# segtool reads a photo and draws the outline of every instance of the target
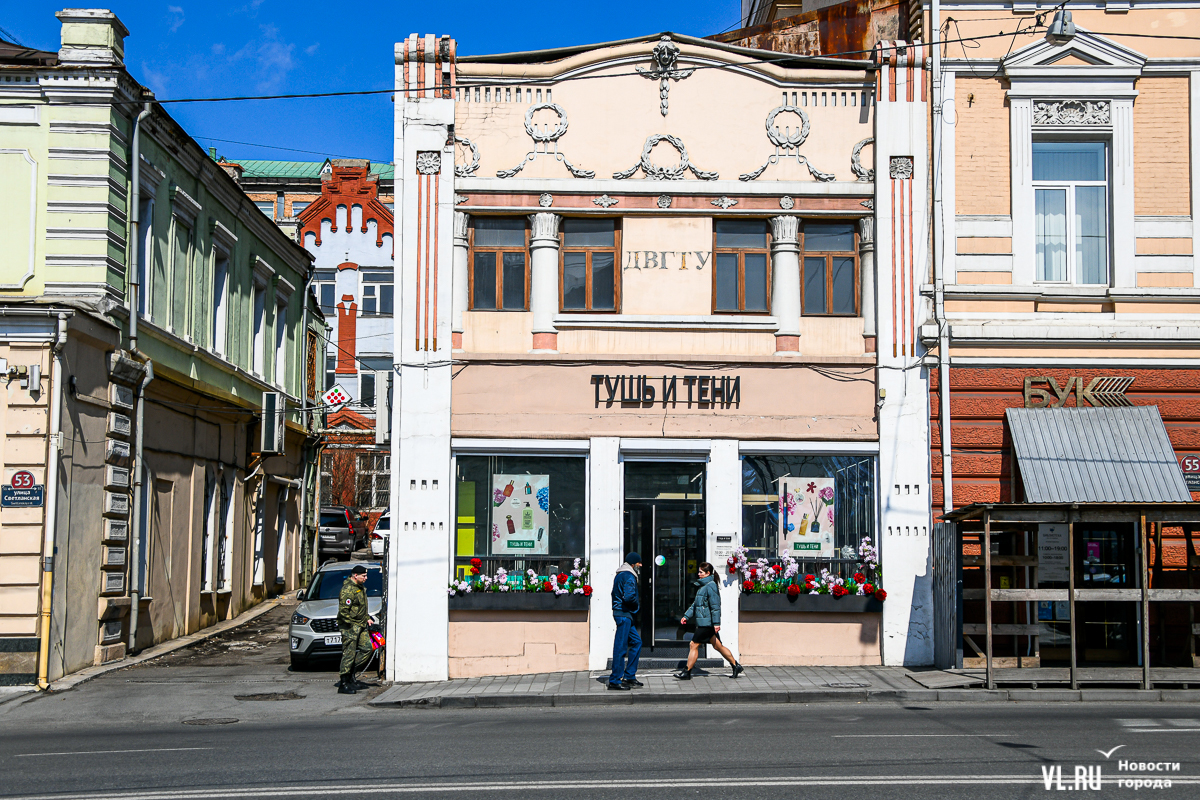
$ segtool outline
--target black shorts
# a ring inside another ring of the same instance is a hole
[[[715,639],[720,642],[719,634],[716,631],[714,626],[697,626],[692,641],[698,644],[709,644]]]

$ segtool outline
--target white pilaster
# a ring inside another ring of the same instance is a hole
[[[937,246],[940,275],[945,284],[956,284],[956,261],[957,241],[955,180],[956,172],[956,151],[955,128],[957,121],[957,111],[955,103],[955,73],[947,71],[942,75],[942,113],[934,118],[940,121],[940,154],[934,154],[937,161],[937,177],[941,182],[940,204],[934,211],[935,219],[940,213],[941,223],[941,238]]]
[[[1012,221],[1012,262],[1013,266],[1012,283],[1019,286],[1031,286],[1035,280],[1034,201],[1032,186],[1032,100],[1027,97],[1010,97],[1010,140],[1011,156],[1010,205]]]
[[[399,681],[434,681],[448,678],[448,596],[446,588],[451,571],[453,477],[450,451],[451,333],[454,260],[453,147],[446,147],[454,120],[453,99],[408,96],[396,91],[396,235],[398,308],[395,318],[394,352],[399,368],[393,419],[391,517],[394,524],[389,544],[388,625],[387,671],[390,678]],[[397,65],[397,88],[401,88],[403,63]],[[426,232],[427,216],[435,227]]]
[[[1193,243],[1192,250],[1193,256],[1194,286],[1200,287],[1200,71],[1190,72],[1189,110],[1190,124],[1191,210],[1193,229]]]
[[[533,317],[532,331],[536,340],[539,334],[556,334],[554,320],[559,308],[559,247],[558,230],[561,219],[559,215],[548,212],[539,212],[529,216],[531,223],[531,273],[530,306]],[[544,350],[549,348],[539,348],[535,343],[535,350]]]
[[[468,307],[469,301],[468,227],[469,223],[469,215],[463,212],[454,211],[453,297],[452,332],[461,336],[464,330],[464,313]]]
[[[772,286],[771,311],[778,321],[777,337],[800,337],[801,294],[798,234],[799,220],[795,215],[780,215],[770,219],[772,230],[771,252]],[[786,350],[777,344],[777,350]]]
[[[878,484],[880,504],[877,538],[887,599],[883,605],[882,658],[885,665],[932,665],[932,594],[929,537],[931,519],[928,378],[920,363],[926,352],[918,336],[904,335],[896,317],[912,317],[908,330],[919,329],[933,314],[919,287],[929,282],[929,218],[926,200],[929,185],[928,104],[920,99],[920,86],[914,87],[914,101],[906,101],[909,71],[902,62],[897,74],[896,102],[888,99],[890,92],[876,105],[875,255],[878,303],[878,389],[886,393],[878,412],[880,446]],[[915,337],[915,351],[903,351]],[[913,70],[914,79],[921,82],[920,70]],[[887,88],[888,76],[880,72]]]
[[[620,439],[615,437],[591,438],[588,475],[588,524],[590,548],[590,579],[593,590],[590,612],[589,670],[603,670],[611,656],[616,628],[612,612],[611,591],[616,572],[622,562],[624,538],[622,512],[623,490],[623,466],[619,457]]]
[[[1112,207],[1113,219],[1110,228],[1112,232],[1114,265],[1112,278],[1114,287],[1129,288],[1136,286],[1135,239],[1134,210],[1135,206],[1134,185],[1133,97],[1113,99],[1112,106],[1113,139],[1112,154]]]
[[[705,487],[707,535],[706,560],[712,562],[721,585],[721,640],[738,658],[739,654],[738,630],[740,586],[737,575],[729,575],[723,559],[717,560],[713,554],[718,546],[717,537],[732,535],[735,546],[741,542],[742,512],[742,475],[738,440],[712,440]],[[709,649],[709,657],[719,657],[715,650]]]

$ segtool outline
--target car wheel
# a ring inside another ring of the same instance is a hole
[[[293,671],[304,671],[308,666],[308,658],[303,656],[291,655],[290,662],[292,672]]]

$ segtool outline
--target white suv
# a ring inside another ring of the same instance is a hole
[[[350,563],[330,561],[319,568],[308,588],[300,591],[297,597],[302,601],[294,613],[289,626],[289,639],[292,669],[300,669],[307,665],[311,659],[326,656],[340,656],[342,644],[337,621],[339,593],[353,566],[363,565],[368,570],[365,588],[368,599],[368,612],[377,618],[381,610],[383,597],[383,572],[380,564],[359,562]]]

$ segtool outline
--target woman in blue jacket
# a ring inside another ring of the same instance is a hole
[[[709,562],[699,564],[699,589],[693,603],[687,610],[681,622],[686,625],[689,619],[694,621],[696,629],[690,644],[686,668],[674,676],[681,680],[690,680],[698,656],[700,644],[712,644],[715,648],[732,666],[732,677],[737,678],[744,670],[731,653],[722,643],[719,636],[721,616],[721,599],[714,568]]]

